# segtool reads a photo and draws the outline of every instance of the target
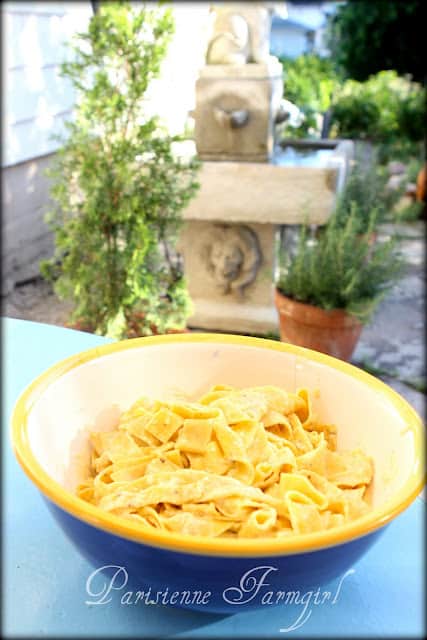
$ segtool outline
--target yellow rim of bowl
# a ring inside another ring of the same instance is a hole
[[[12,441],[17,459],[26,473],[42,493],[54,503],[68,513],[89,524],[115,535],[152,546],[201,555],[218,555],[248,557],[301,553],[313,551],[344,543],[372,532],[388,523],[411,504],[426,482],[423,464],[424,436],[421,419],[411,406],[396,392],[378,379],[352,365],[319,352],[285,343],[260,338],[214,333],[190,333],[138,338],[102,345],[74,355],[55,364],[40,375],[26,388],[17,401],[12,416]],[[414,436],[415,459],[407,480],[398,492],[383,505],[354,521],[330,530],[292,536],[280,539],[274,538],[249,539],[209,538],[198,536],[189,536],[147,528],[104,511],[67,491],[47,474],[32,453],[27,432],[27,419],[32,406],[51,383],[70,370],[97,358],[129,349],[176,342],[185,343],[212,342],[284,351],[334,368],[366,384],[387,398],[405,421],[407,430],[411,430]]]

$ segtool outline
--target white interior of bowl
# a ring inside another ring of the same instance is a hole
[[[413,468],[415,457],[414,436],[397,409],[386,395],[357,378],[319,362],[281,351],[237,344],[205,342],[177,342],[137,347],[108,354],[75,367],[57,379],[42,393],[33,406],[28,419],[28,438],[33,454],[46,472],[65,488],[73,491],[77,483],[86,476],[88,465],[88,431],[92,429],[112,429],[117,422],[120,410],[126,409],[139,397],[144,395],[165,400],[176,398],[196,399],[214,384],[222,383],[240,387],[271,384],[293,391],[303,387],[321,392],[314,399],[314,409],[320,420],[335,424],[338,429],[338,449],[347,449],[360,447],[374,459],[375,477],[372,489],[372,505],[379,506],[404,484]]]

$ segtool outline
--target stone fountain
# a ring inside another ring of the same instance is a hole
[[[184,212],[185,224],[180,242],[190,292],[196,311],[189,321],[189,327],[227,331],[261,333],[278,330],[277,316],[273,301],[276,246],[280,237],[282,242],[302,222],[318,225],[325,224],[331,212],[336,195],[344,183],[353,149],[350,141],[327,141],[315,149],[299,144],[286,149],[275,144],[275,126],[286,117],[282,104],[283,90],[283,69],[277,58],[269,55],[269,39],[271,18],[275,3],[225,3],[212,6],[213,31],[207,47],[206,64],[201,70],[196,84],[195,143],[198,157],[202,160],[199,192]]]

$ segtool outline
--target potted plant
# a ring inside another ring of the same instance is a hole
[[[377,221],[377,213],[374,209],[369,216],[365,235],[360,237],[359,220],[360,213],[354,202],[344,226],[335,212],[317,238],[311,237],[308,225],[302,226],[294,256],[279,249],[279,277],[276,284],[275,302],[279,315],[281,340],[314,349],[345,360],[349,360],[362,330],[363,324],[367,322],[380,301],[402,271],[402,262],[393,240],[372,244],[369,239]]]
[[[181,139],[168,135],[157,119],[146,114],[146,94],[152,79],[157,77],[173,31],[172,10],[154,6],[133,8],[128,3],[104,3],[91,19],[86,33],[77,34],[72,60],[62,65],[62,74],[70,80],[78,95],[73,120],[66,124],[68,133],[49,173],[52,180],[51,194],[54,205],[46,219],[55,236],[55,255],[41,264],[42,275],[53,282],[56,294],[75,303],[71,322],[78,327],[116,338],[182,329],[191,311],[191,303],[184,278],[182,261],[176,251],[176,242],[181,223],[181,212],[197,189],[197,170],[200,163],[194,158],[186,159],[178,155],[175,143]]]

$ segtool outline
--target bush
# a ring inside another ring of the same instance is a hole
[[[343,81],[337,72],[331,59],[325,59],[313,54],[305,54],[293,59],[281,59],[284,69],[284,96],[303,111],[305,119],[300,127],[284,126],[283,135],[294,137],[319,136],[321,117],[328,109],[332,109],[331,137],[348,138],[372,141],[379,146],[380,153],[379,160],[384,163],[393,156],[406,158],[417,154],[424,135],[427,114],[425,93],[421,85],[411,81],[409,77],[399,76],[396,71],[381,71],[364,82],[353,80]]]
[[[397,222],[413,222],[418,220],[422,217],[424,208],[425,208],[425,203],[418,201],[414,201],[401,208],[397,209],[394,213],[394,220]]]
[[[334,104],[332,111],[332,132],[333,137],[358,139],[372,138],[377,129],[377,124],[380,118],[380,111],[377,105],[373,102],[364,85],[349,80],[346,84],[347,93],[343,92]]]
[[[388,172],[373,159],[369,162],[363,161],[357,158],[341,193],[338,197],[335,212],[338,222],[342,227],[346,224],[353,206],[358,221],[358,233],[365,233],[369,222],[371,212],[375,209],[377,223],[383,222],[391,213],[396,203],[403,194],[403,188],[391,190],[386,188],[387,181],[389,177]]]
[[[50,175],[53,179],[51,194],[55,206],[46,219],[55,235],[55,256],[41,265],[43,276],[54,281],[55,291],[60,297],[70,299],[75,305],[72,320],[96,332],[118,338],[126,336],[130,326],[140,334],[182,327],[192,308],[183,276],[181,262],[175,250],[177,236],[181,223],[181,211],[195,192],[197,162],[180,160],[173,151],[175,138],[168,136],[157,120],[144,116],[144,95],[152,79],[157,76],[173,30],[171,10],[152,8],[131,9],[127,3],[105,3],[91,19],[87,33],[77,35],[73,61],[62,64],[62,73],[70,79],[78,94],[74,121],[67,123],[69,135],[57,155]]]
[[[318,126],[318,115],[323,114],[330,106],[332,97],[339,84],[339,80],[331,60],[314,54],[304,54],[294,59],[281,58],[284,70],[284,97],[298,106],[304,113],[305,119],[301,127],[296,128],[287,126],[285,130],[286,134],[298,137],[319,133]]]
[[[337,93],[332,107],[333,113],[333,134],[337,137],[368,139],[375,142],[388,143],[404,139],[414,142],[423,140],[426,109],[423,90],[421,85],[412,82],[407,78],[398,76],[397,71],[382,71],[363,82],[348,79]]]
[[[363,322],[367,322],[380,301],[401,273],[402,261],[396,254],[394,241],[390,240],[383,243],[370,244],[369,236],[375,229],[377,222],[377,213],[372,210],[367,221],[366,235],[361,237],[359,233],[360,212],[354,202],[343,226],[337,215],[333,215],[317,239],[311,238],[308,226],[302,227],[295,255],[291,257],[283,252],[279,254],[280,274],[277,284],[278,289],[285,295],[295,300],[316,306],[326,310],[341,309],[353,315]]]
[[[403,99],[397,104],[397,117],[400,136],[414,142],[420,141],[425,133],[427,113],[426,102],[426,95],[424,90],[418,89],[418,85],[413,84],[411,89]]]

